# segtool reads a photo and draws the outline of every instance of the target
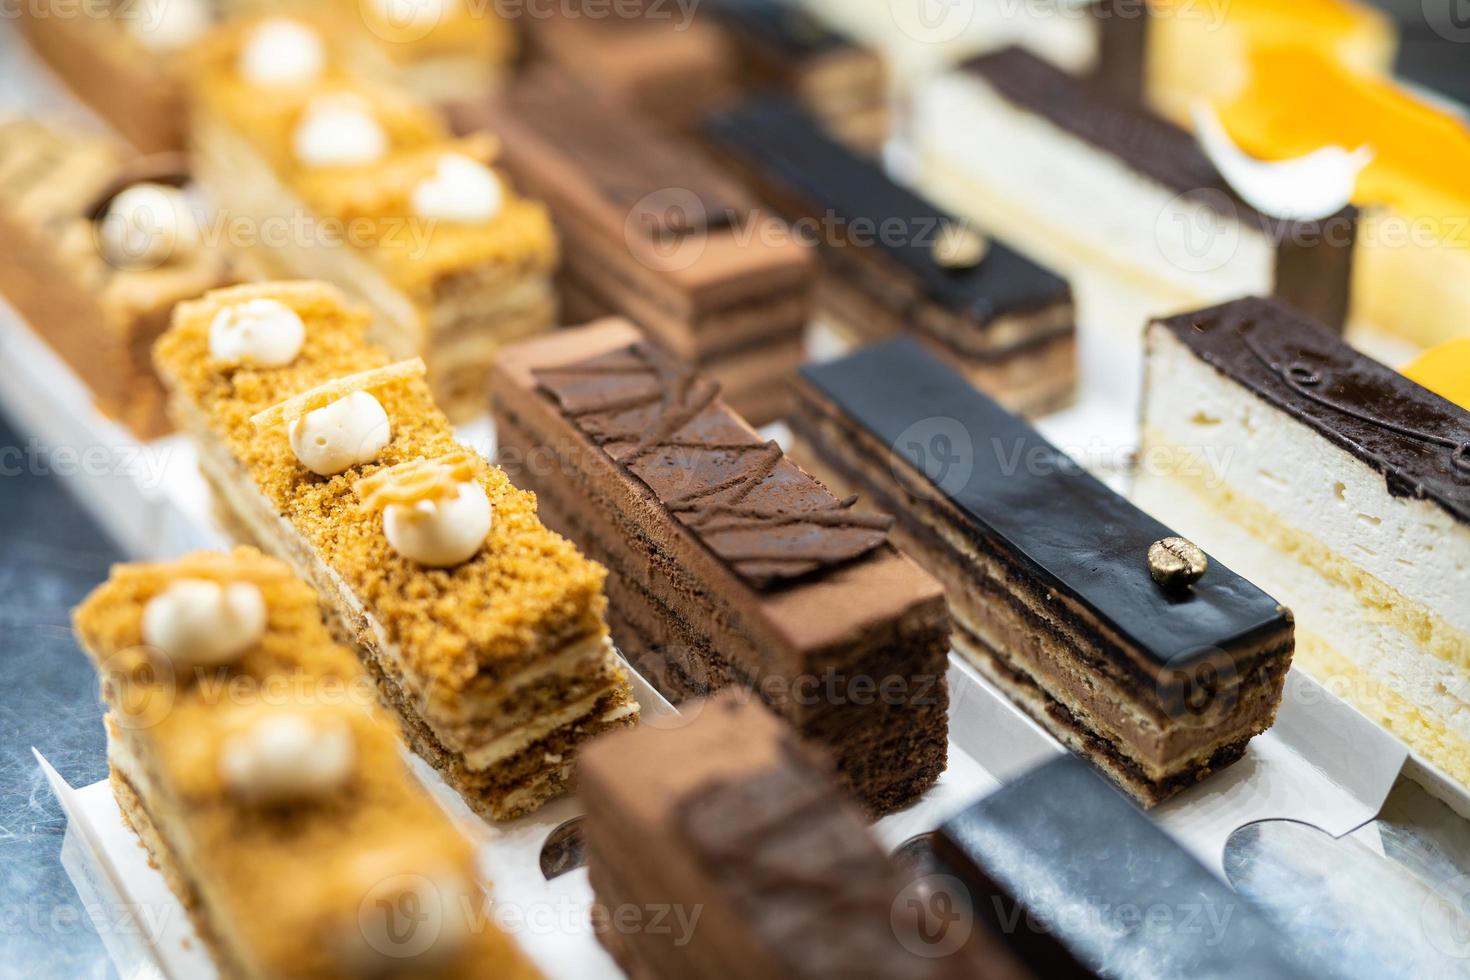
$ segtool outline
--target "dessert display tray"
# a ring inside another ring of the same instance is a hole
[[[1161,824],[1215,872],[1225,877],[1228,842],[1243,828],[1265,821],[1289,821],[1314,827],[1334,839],[1350,834],[1381,854],[1373,821],[1398,778],[1407,770],[1462,813],[1470,813],[1470,799],[1412,760],[1403,745],[1304,675],[1292,672],[1275,728],[1252,742],[1246,759],[1154,811]],[[0,404],[33,439],[24,448],[28,463],[59,475],[100,522],[134,557],[165,557],[226,542],[214,523],[192,445],[177,435],[142,444],[94,408],[86,388],[14,312],[0,305],[0,357],[17,368],[0,376]],[[121,920],[100,931],[124,976],[209,976],[213,965],[163,881],[124,825],[106,781],[74,789],[37,757],[70,820],[63,861],[84,900],[115,912]],[[594,938],[588,914],[592,898],[585,871],[575,870],[549,878],[541,870],[547,838],[580,813],[576,799],[561,799],[528,818],[492,827],[473,815],[429,767],[415,760],[415,768],[443,805],[481,845],[483,871],[494,884],[493,913],[552,977],[618,976],[617,970]],[[931,831],[961,807],[1063,749],[956,655],[952,655],[949,767],[937,786],[912,807],[879,821],[875,829],[885,846],[894,848]],[[1117,487],[1125,483],[1133,442],[1133,405],[1119,393],[1137,389],[1128,373],[1138,354],[1106,333],[1106,343],[1084,345],[1085,383],[1077,406],[1040,423],[1048,435]],[[635,681],[647,725],[679,725],[680,715],[641,679]],[[460,429],[463,440],[493,457],[494,428],[487,416]],[[835,339],[819,328],[812,337],[813,355],[822,358],[840,350]]]

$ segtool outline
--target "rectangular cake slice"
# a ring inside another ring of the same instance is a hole
[[[478,882],[474,849],[408,770],[394,725],[376,708],[372,686],[351,650],[334,642],[322,622],[316,594],[282,562],[245,547],[230,553],[197,553],[167,564],[122,565],[75,610],[77,634],[102,677],[112,787],[125,820],[146,847],[226,978],[494,977],[527,980],[541,975],[490,917],[489,899]]]
[[[669,729],[644,728],[598,741],[579,762],[581,794],[589,810],[583,822],[599,937],[630,976],[652,978],[715,976],[734,978],[976,978],[1016,980],[1033,975],[1010,954],[999,937],[982,927],[944,945],[919,931],[936,925],[942,941],[946,924],[905,918],[922,895],[902,866],[879,848],[858,812],[832,782],[827,761],[798,742],[780,721],[749,697],[731,692],[686,706],[679,725]],[[620,909],[672,908],[667,929],[636,928]]]
[[[557,317],[551,276],[558,260],[558,242],[546,207],[519,194],[499,167],[499,145],[489,133],[453,139],[438,112],[400,91],[356,76],[313,22],[278,17],[249,19],[221,28],[199,52],[191,93],[195,111],[190,141],[200,180],[230,218],[230,242],[254,264],[262,277],[319,279],[334,283],[374,311],[373,338],[397,357],[423,356],[437,401],[450,417],[460,421],[481,412],[488,361],[497,345],[551,328]],[[310,77],[283,82],[260,78],[259,61],[273,57],[282,23],[326,49],[326,64]]]
[[[202,211],[192,198],[185,161],[177,153],[140,157],[112,139],[52,128],[30,118],[0,122],[0,235],[7,244],[0,262],[0,293],[71,366],[93,392],[98,407],[146,440],[168,432],[164,394],[151,364],[151,345],[166,327],[174,304],[236,280],[230,260],[207,240]]]
[[[947,741],[946,648],[949,628],[940,585],[887,542],[889,520],[834,497],[733,412],[719,396],[718,387],[640,336],[630,323],[612,320],[509,347],[498,358],[492,394],[503,460],[518,481],[535,489],[543,516],[609,568],[610,621],[619,647],[649,680],[676,701],[735,684],[754,690],[804,737],[827,746],[837,760],[841,781],[874,811],[884,812],[909,802],[934,782],[945,766]]]
[[[1135,498],[1288,601],[1298,617],[1298,663],[1462,785],[1470,782],[1470,413],[1348,346],[1302,314],[1276,301],[1247,299],[1150,323],[1141,453],[1155,462],[1138,475]]]
[[[787,99],[767,98],[710,116],[704,124],[705,134],[726,162],[740,169],[765,200],[780,208],[803,234],[819,246],[824,268],[818,291],[818,310],[850,343],[859,344],[901,333],[911,334],[1008,407],[1025,414],[1043,414],[1070,402],[1076,380],[1074,306],[1067,281],[894,182],[877,163],[864,159],[820,132],[815,120]]]
[[[1111,99],[1088,80],[1074,78],[1022,49],[1012,48],[979,57],[928,85],[916,103],[915,138],[921,163],[921,184],[940,200],[1063,270],[1094,266],[1174,304],[1194,304],[1254,293],[1276,294],[1300,306],[1340,329],[1346,321],[1359,214],[1351,205],[1320,221],[1287,221],[1265,216],[1237,196],[1190,133],[1136,105]]]
[[[1090,475],[1022,420],[1008,413],[911,340],[900,339],[866,349],[841,360],[803,369],[792,425],[809,452],[896,517],[906,550],[945,583],[955,624],[955,647],[1060,741],[1087,757],[1142,803],[1154,805],[1243,756],[1250,738],[1271,726],[1291,661],[1293,637],[1291,613],[1250,582],[1204,555]]]
[[[278,283],[221,290],[181,307],[154,351],[176,423],[198,446],[201,467],[229,530],[285,560],[320,592],[333,626],[358,652],[403,722],[409,743],[482,815],[503,820],[533,810],[568,787],[572,756],[583,741],[608,728],[632,724],[638,712],[627,679],[608,643],[602,570],[538,521],[534,496],[512,486],[505,474],[456,441],[412,363],[389,365],[386,353],[365,340],[368,316],[324,283]],[[298,350],[258,346],[294,324]],[[252,366],[266,355],[284,363],[276,367]]]
[[[661,133],[603,96],[554,71],[533,71],[489,107],[482,123],[504,137],[506,165],[523,186],[549,203],[565,244],[564,284],[565,322],[580,323],[611,312],[628,317],[662,345],[721,382],[738,412],[760,425],[782,414],[786,380],[799,364],[815,278],[815,263],[787,226],[760,206],[695,146]]]

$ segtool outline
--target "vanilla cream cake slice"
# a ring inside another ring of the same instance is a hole
[[[236,536],[284,559],[320,592],[333,629],[356,649],[403,723],[407,740],[480,814],[499,821],[529,812],[568,788],[575,752],[589,737],[636,721],[638,709],[605,624],[604,571],[538,521],[534,495],[514,488],[503,472],[455,441],[447,419],[434,405],[417,360],[397,362],[366,340],[369,316],[325,283],[293,282],[220,289],[181,307],[154,352],[176,425],[194,440],[224,523]]]
[[[1137,501],[1288,601],[1297,615],[1297,664],[1405,741],[1420,757],[1470,787],[1470,439],[1470,413],[1352,349],[1285,304],[1253,298],[1150,323],[1147,336],[1147,372]]]
[[[485,378],[494,352],[502,344],[551,328],[557,316],[551,278],[560,251],[547,209],[515,192],[506,176],[495,166],[501,146],[486,133],[452,139],[437,112],[401,92],[358,77],[310,22],[278,17],[248,20],[222,28],[201,48],[192,88],[194,116],[191,138],[198,175],[230,219],[230,243],[248,254],[265,277],[303,277],[332,281],[375,312],[373,338],[399,358],[424,355],[437,401],[452,418],[460,421],[483,411]]]
[[[541,974],[490,917],[489,899],[477,880],[475,849],[408,770],[394,726],[374,704],[373,687],[350,650],[334,641],[322,623],[316,594],[282,562],[242,547],[228,554],[200,552],[169,563],[122,565],[75,610],[76,631],[101,676],[112,788],[126,823],[137,833],[226,978],[484,977],[530,980]]]
[[[1163,309],[1178,309],[1250,294],[1278,295],[1337,327],[1346,321],[1359,214],[1351,205],[1317,221],[1298,221],[1261,213],[1236,193],[1192,134],[1139,105],[1107,95],[1101,84],[1071,76],[1020,48],[1009,48],[978,57],[927,84],[916,98],[914,132],[922,188],[941,202],[1060,271],[1100,270],[1158,299]]]

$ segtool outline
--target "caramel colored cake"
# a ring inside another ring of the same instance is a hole
[[[540,975],[503,931],[488,921],[489,900],[478,884],[474,850],[407,769],[394,726],[376,709],[370,684],[350,649],[335,643],[321,621],[316,594],[283,563],[243,547],[229,554],[198,553],[167,564],[122,565],[76,609],[75,628],[102,676],[112,787],[122,812],[179,899],[225,978],[316,978],[397,976],[530,980]]]
[[[803,368],[792,426],[807,451],[898,519],[896,530],[907,551],[946,585],[954,625],[954,648],[1057,739],[1089,760],[1143,805],[1154,806],[1242,757],[1251,739],[1272,725],[1293,654],[1293,615],[1259,587],[1210,558],[1091,476],[1025,422],[1001,408],[907,338],[869,347],[840,360]]]
[[[234,279],[228,260],[204,242],[195,208],[182,191],[189,179],[177,154],[141,158],[108,139],[51,129],[34,120],[0,121],[0,234],[6,243],[0,263],[0,292],[89,385],[100,409],[146,440],[168,431],[163,392],[151,365],[150,346],[165,328],[174,305]]]
[[[317,278],[333,282],[374,311],[373,337],[397,357],[424,355],[437,401],[454,420],[482,411],[484,377],[498,345],[549,328],[557,318],[551,279],[559,248],[548,214],[540,204],[518,195],[496,165],[500,144],[483,134],[453,140],[433,110],[393,89],[359,79],[335,60],[300,67],[302,77],[280,82],[249,67],[269,57],[282,21],[256,18],[220,31],[201,52],[195,88],[194,147],[200,179],[246,234],[237,242],[268,276]]]
[[[277,283],[218,291],[182,307],[154,352],[176,422],[198,445],[202,471],[215,492],[223,519],[238,536],[282,557],[319,590],[333,626],[358,652],[403,722],[409,742],[484,816],[502,820],[528,812],[567,789],[573,754],[587,737],[635,721],[638,708],[606,635],[603,571],[538,521],[534,495],[514,488],[503,473],[455,441],[449,425],[410,364],[388,365],[388,354],[365,340],[368,316],[324,283]],[[283,324],[302,326],[298,352],[274,350],[279,367],[262,368],[219,356],[222,330],[243,318],[256,338]],[[377,425],[359,429],[355,413],[364,400]],[[339,471],[327,479],[306,468]]]
[[[731,692],[688,707],[683,724],[670,730],[646,727],[598,741],[579,763],[590,879],[597,902],[592,915],[599,937],[630,977],[681,980],[686,977],[779,978],[786,980],[857,977],[873,980],[1019,980],[1032,975],[985,924],[977,924],[960,943],[943,950],[936,940],[948,926],[932,917],[923,922],[906,919],[919,895],[901,865],[883,852],[859,813],[832,782],[828,764],[750,697]],[[628,908],[665,910],[664,928],[640,928],[624,913]]]
[[[493,402],[502,460],[518,481],[535,488],[546,520],[578,541],[609,570],[610,619],[619,648],[667,696],[678,702],[734,685],[755,691],[804,738],[823,746],[836,760],[840,782],[873,812],[884,813],[911,802],[934,783],[946,765],[948,695],[946,681],[948,624],[941,586],[886,540],[891,520],[836,497],[746,424],[719,396],[719,387],[647,341],[626,321],[610,320],[511,346],[497,358]]]

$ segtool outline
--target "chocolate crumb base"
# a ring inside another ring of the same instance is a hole
[[[1089,761],[1145,808],[1155,807],[1243,757],[1250,741],[1258,732],[1219,747],[1207,756],[1195,759],[1183,770],[1163,780],[1150,780],[1139,766],[1108,741],[1080,724],[1066,706],[1053,698],[1028,676],[1014,668],[993,648],[957,624],[955,630],[955,648],[1012,701],[1066,746]]]

